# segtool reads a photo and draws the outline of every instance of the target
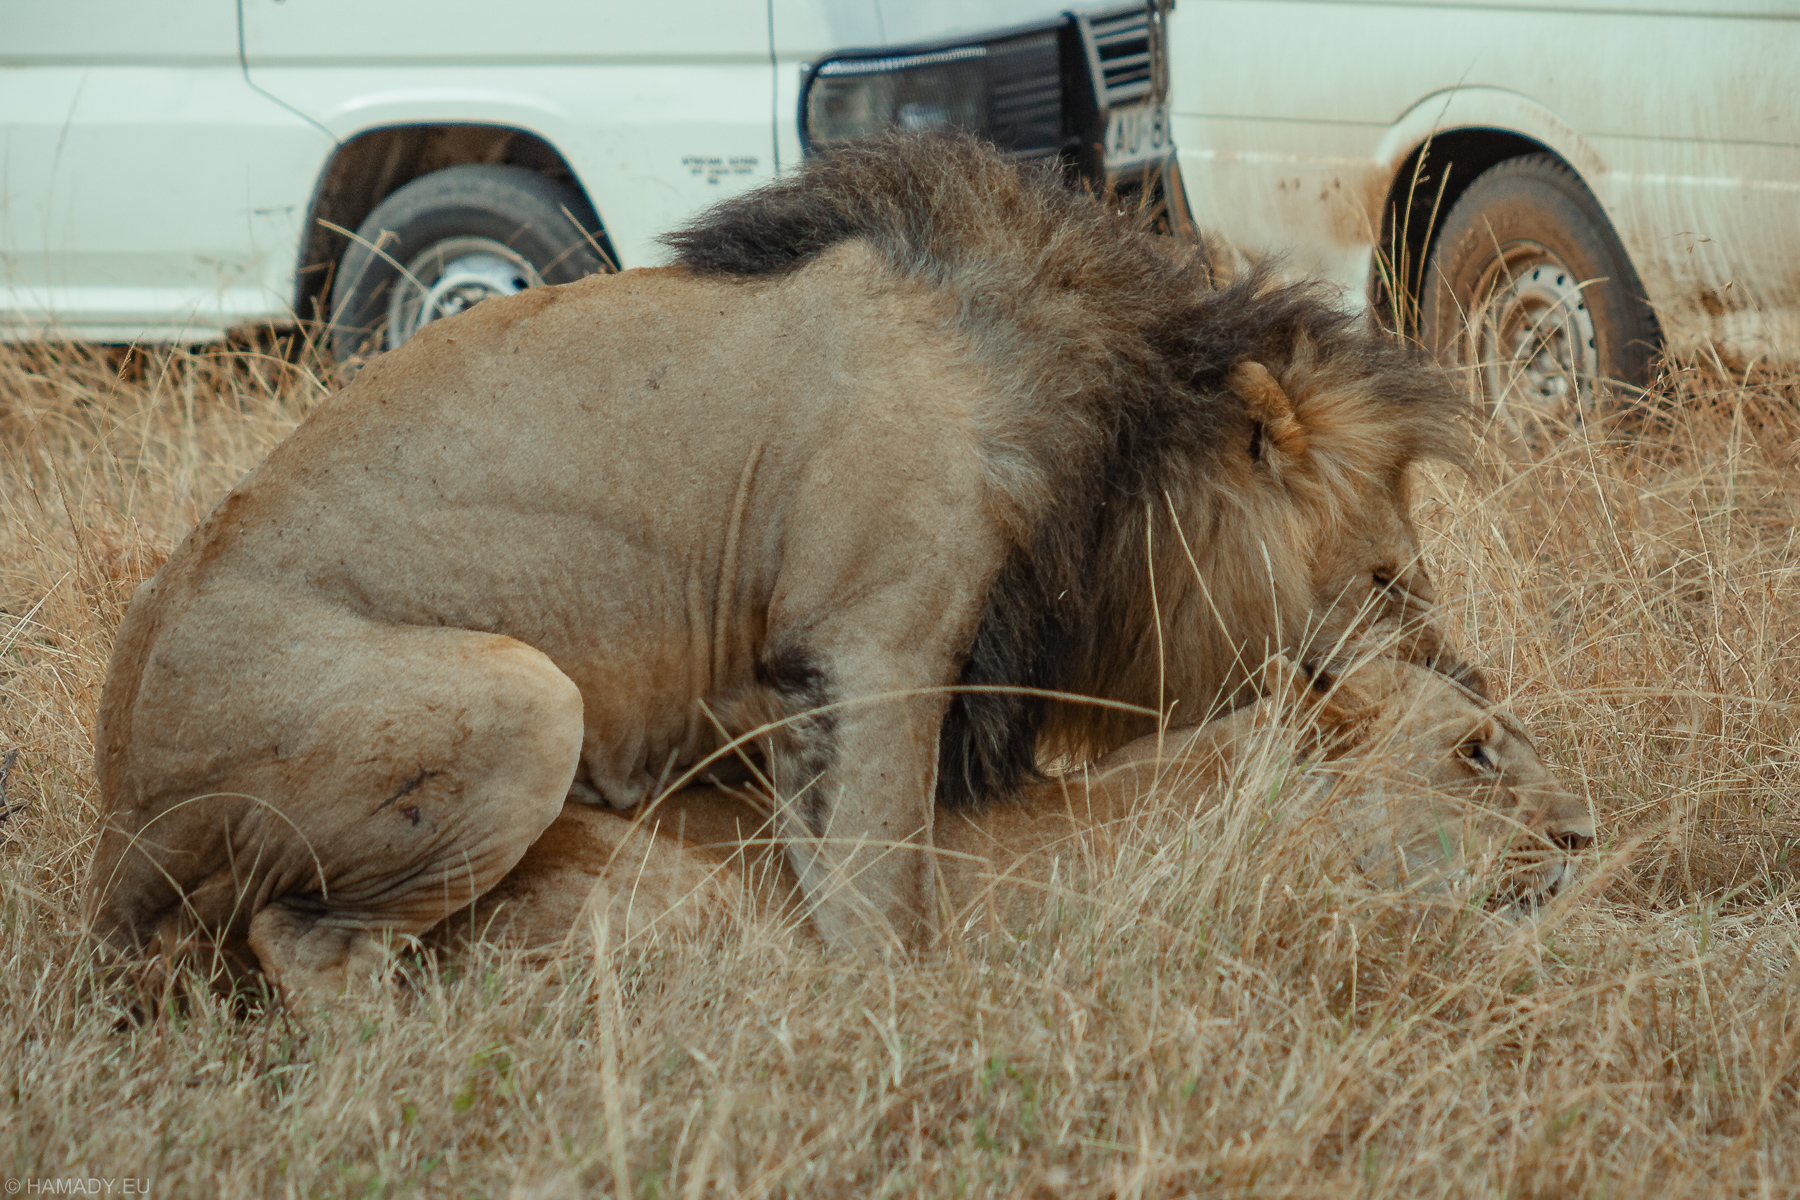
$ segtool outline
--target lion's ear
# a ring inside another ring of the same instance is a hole
[[[1290,399],[1265,365],[1252,360],[1246,360],[1237,364],[1227,377],[1227,384],[1242,400],[1250,417],[1255,424],[1250,447],[1251,458],[1261,459],[1262,446],[1265,440],[1287,456],[1298,459],[1308,451],[1307,432],[1295,416]]]

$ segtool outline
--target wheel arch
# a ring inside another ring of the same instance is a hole
[[[1592,180],[1606,169],[1600,154],[1579,132],[1548,109],[1523,95],[1494,87],[1451,88],[1420,100],[1389,128],[1374,155],[1386,168],[1387,183],[1376,228],[1380,229],[1370,279],[1371,303],[1384,321],[1410,331],[1416,329],[1417,305],[1425,263],[1443,219],[1477,176],[1499,163],[1529,154],[1548,153],[1558,158],[1593,192]],[[1402,285],[1397,297],[1392,286],[1396,280]]]
[[[574,215],[593,231],[602,259],[615,265],[618,261],[591,198],[565,157],[543,136],[515,126],[472,122],[394,123],[365,129],[344,139],[321,171],[308,210],[296,276],[295,313],[304,320],[322,318],[334,271],[350,241],[342,230],[355,230],[383,199],[415,179],[447,167],[481,162],[519,166],[571,185],[588,208]]]

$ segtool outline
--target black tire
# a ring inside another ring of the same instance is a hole
[[[1453,205],[1429,252],[1420,305],[1421,334],[1427,346],[1448,366],[1469,369],[1493,411],[1516,425],[1524,417],[1577,420],[1586,402],[1610,385],[1647,386],[1660,344],[1659,328],[1636,273],[1597,199],[1571,170],[1552,154],[1532,154],[1504,161],[1479,175]]]
[[[340,261],[331,297],[331,346],[339,365],[352,369],[359,358],[400,344],[421,325],[469,306],[487,295],[502,294],[541,284],[570,282],[602,269],[605,263],[597,247],[598,223],[589,204],[576,188],[519,166],[471,163],[442,169],[415,179],[386,197],[369,215]],[[439,283],[453,286],[433,294]]]

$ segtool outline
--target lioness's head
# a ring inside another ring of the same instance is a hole
[[[1362,872],[1378,885],[1468,888],[1497,908],[1529,908],[1552,897],[1573,875],[1572,855],[1593,845],[1596,830],[1585,805],[1558,784],[1519,720],[1486,698],[1438,672],[1386,657],[1362,662],[1340,677],[1314,671],[1309,686],[1318,696],[1311,719],[1321,734],[1322,759],[1311,771],[1319,797],[1327,798]]]
[[[1206,722],[1146,736],[1027,795],[1025,816],[1011,817],[1003,807],[974,819],[980,842],[966,847],[948,839],[970,836],[948,823],[939,844],[987,855],[996,844],[1017,853],[1068,835],[1050,817],[1065,806],[1101,825],[1134,812],[1205,812],[1221,802],[1246,803],[1260,813],[1276,780],[1294,801],[1288,810],[1304,829],[1329,831],[1332,858],[1347,851],[1347,865],[1380,888],[1460,892],[1498,909],[1525,909],[1550,899],[1571,879],[1577,854],[1594,843],[1594,827],[1585,807],[1558,784],[1518,720],[1489,700],[1430,668],[1380,655],[1361,655],[1327,671],[1274,655],[1257,673],[1262,698]]]

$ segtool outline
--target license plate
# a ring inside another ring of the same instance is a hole
[[[1104,146],[1105,167],[1110,171],[1163,159],[1172,151],[1166,104],[1147,102],[1111,110],[1108,118]]]

